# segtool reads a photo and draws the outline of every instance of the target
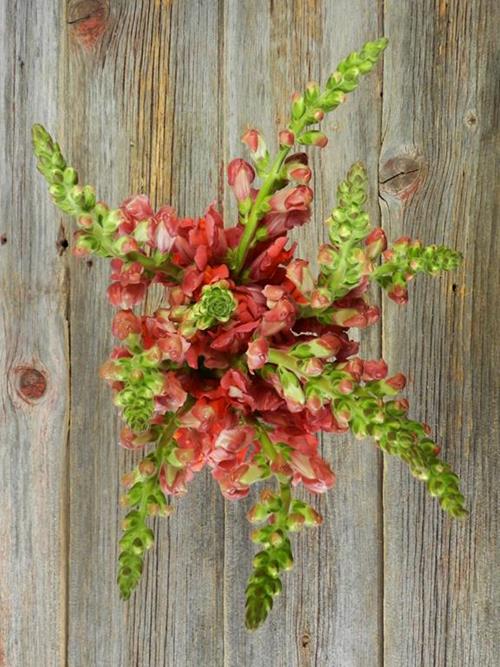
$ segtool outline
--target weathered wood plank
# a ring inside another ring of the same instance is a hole
[[[224,504],[216,484],[206,469],[190,484],[189,493],[175,504],[176,510],[162,530],[157,548],[158,558],[152,582],[148,583],[152,600],[142,612],[152,616],[151,654],[143,653],[142,664],[183,666],[223,664],[223,576],[224,554]],[[183,216],[201,216],[220,190],[220,165],[222,149],[219,131],[221,110],[219,102],[219,49],[223,39],[216,0],[200,0],[196,2],[172,2],[171,9],[169,60],[170,84],[168,92],[173,115],[165,123],[173,137],[162,152],[168,164],[171,187],[170,197],[173,205]],[[164,66],[160,58],[150,80],[153,86]],[[153,106],[151,113],[151,124],[162,123]],[[149,164],[146,156],[140,156],[143,165]]]
[[[54,1],[49,8],[30,2],[4,2],[0,3],[0,79],[3,93],[0,104],[0,140],[2,148],[0,167],[0,198],[2,205],[0,229],[0,503],[2,518],[0,522],[0,665],[7,666],[64,664],[66,645],[66,594],[67,502],[66,448],[68,419],[69,377],[67,338],[65,269],[58,253],[58,217],[48,199],[42,178],[36,172],[31,152],[31,125],[40,118],[54,124],[57,112],[57,42],[59,26],[58,3]]]
[[[266,625],[251,636],[244,631],[244,589],[255,548],[250,541],[245,515],[253,499],[228,505],[226,520],[225,614],[226,622],[226,665],[277,665],[289,667],[296,665],[379,665],[381,652],[381,558],[380,476],[379,457],[374,448],[363,443],[348,444],[350,438],[325,438],[324,452],[338,473],[337,486],[327,497],[315,500],[326,521],[320,529],[300,534],[294,539],[295,569],[284,577],[284,592],[277,600]],[[377,7],[371,1],[341,2],[246,3],[233,0],[225,5],[225,111],[226,161],[244,153],[238,138],[248,124],[257,124],[275,149],[276,130],[284,126],[294,88],[304,87],[310,78],[324,82],[341,58],[378,33]],[[352,162],[363,157],[368,163],[372,194],[376,193],[377,164],[380,141],[380,77],[372,73],[344,108],[325,123],[332,143],[319,155],[312,151],[316,189],[315,222],[299,231],[300,255],[313,260],[324,235],[322,223],[333,206],[336,187]],[[379,331],[363,338],[364,352],[378,357],[380,352]],[[376,200],[372,196],[371,211],[376,221],[378,215]],[[230,200],[229,194],[226,198],[226,211]]]
[[[116,575],[117,544],[121,511],[117,506],[120,476],[124,470],[124,457],[117,447],[118,423],[109,390],[98,377],[98,369],[110,352],[113,341],[110,332],[112,312],[105,295],[109,273],[108,262],[92,258],[81,260],[69,255],[68,260],[70,281],[71,417],[69,468],[70,484],[70,541],[68,571],[68,664],[76,666],[90,664],[114,665],[127,663],[127,609],[118,598],[115,581]],[[129,138],[123,112],[118,103],[116,90],[122,83],[116,61],[122,45],[120,35],[122,12],[114,10],[110,13],[103,3],[88,4],[70,1],[62,18],[61,107],[58,129],[54,128],[69,162],[77,168],[81,182],[94,183],[100,198],[112,204],[128,195]],[[66,227],[70,243],[74,222],[68,219]]]
[[[117,508],[120,475],[134,465],[138,458],[117,449],[117,422],[108,389],[99,380],[96,372],[112,346],[109,326],[112,312],[105,298],[109,267],[98,261],[89,264],[71,260],[71,343],[73,379],[71,474],[70,622],[69,629],[70,665],[165,665],[222,664],[222,617],[223,505],[217,489],[206,474],[196,481],[172,518],[156,524],[157,542],[147,558],[142,584],[129,604],[121,603],[115,583],[117,548],[121,510]],[[87,179],[97,183],[102,196],[115,204],[133,191],[149,193],[155,205],[170,200],[184,215],[199,215],[218,192],[219,163],[218,114],[218,13],[214,2],[180,3],[136,3],[131,1],[109,6],[99,2],[90,27],[77,20],[89,14],[79,3],[70,4],[71,17],[63,67],[66,97],[63,115],[65,144],[73,162]],[[96,19],[104,21],[103,30],[96,29]]]
[[[490,301],[498,283],[498,249],[493,213],[494,133],[499,101],[495,100],[494,41],[497,10],[492,2],[423,2],[385,1],[385,32],[392,41],[385,60],[381,174],[390,158],[409,155],[410,160],[401,170],[388,167],[387,176],[410,171],[380,186],[384,225],[393,239],[405,234],[457,247],[465,253],[463,269],[438,281],[422,280],[412,287],[409,307],[401,309],[389,302],[384,309],[384,354],[393,369],[408,372],[412,413],[430,423],[445,456],[462,476],[472,515],[464,524],[446,518],[419,482],[413,481],[399,461],[387,461],[384,479],[385,597],[384,614],[385,666],[490,666],[499,660],[493,649],[494,627],[492,576],[494,569],[494,536],[496,527],[494,465],[498,458],[498,420],[495,414],[495,374],[499,364],[498,346],[495,350],[497,307]]]

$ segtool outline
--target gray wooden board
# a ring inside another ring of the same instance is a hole
[[[498,664],[499,651],[494,652],[495,616],[492,590],[495,567],[494,529],[497,525],[498,499],[493,481],[500,437],[498,426],[498,337],[495,330],[498,307],[498,223],[494,216],[495,150],[495,119],[498,128],[498,101],[493,94],[499,78],[492,61],[499,13],[492,2],[419,2],[392,0],[384,4],[385,33],[393,41],[384,63],[384,90],[381,175],[395,156],[407,156],[416,161],[383,176],[396,176],[381,186],[382,222],[392,238],[406,235],[458,247],[466,258],[460,271],[438,279],[422,279],[411,286],[410,303],[405,309],[386,302],[383,320],[383,353],[393,368],[408,372],[411,411],[430,424],[444,455],[462,476],[471,516],[463,523],[450,520],[396,461],[387,461],[384,477],[384,663],[389,667],[427,665],[477,667]]]
[[[277,599],[268,624],[254,635],[247,636],[243,627],[244,612],[242,596],[252,556],[257,550],[248,539],[249,530],[245,525],[245,512],[253,503],[243,502],[231,507],[226,520],[226,657],[228,665],[277,665],[281,666],[379,664],[381,640],[381,558],[380,475],[378,455],[373,446],[336,436],[325,438],[324,453],[338,473],[337,485],[327,497],[314,500],[324,517],[324,524],[318,529],[303,532],[293,539],[295,568],[284,576],[284,593]],[[282,129],[289,113],[291,92],[303,89],[309,80],[325,82],[339,60],[357,45],[377,36],[377,12],[369,16],[370,2],[349,3],[352,18],[349,29],[342,35],[336,28],[349,8],[342,2],[245,3],[232,1],[226,7],[225,79],[226,159],[245,154],[239,138],[245,126],[254,124],[262,130],[272,149],[276,148],[276,131]],[[353,96],[349,103],[324,123],[331,142],[322,152],[312,149],[316,198],[314,225],[304,227],[295,236],[299,241],[299,255],[314,261],[319,243],[324,242],[323,222],[333,206],[336,187],[353,161],[362,158],[369,161],[372,190],[371,210],[377,220],[376,187],[381,108],[380,83],[375,72]],[[369,355],[379,355],[378,332],[362,336],[364,350]]]
[[[140,666],[425,667],[494,665],[495,468],[500,440],[494,402],[499,348],[494,346],[495,286],[499,284],[493,194],[498,100],[493,61],[495,4],[492,0],[424,1],[236,0],[164,1],[46,0],[42,2],[0,2],[0,74],[3,86],[0,126],[1,163],[0,274],[1,445],[0,454],[0,665]],[[384,227],[392,238],[405,234],[458,247],[465,255],[464,267],[454,275],[415,282],[406,309],[384,299],[382,326],[361,333],[362,353],[376,359],[383,351],[392,371],[406,371],[412,414],[430,423],[446,457],[462,475],[472,517],[461,525],[447,519],[400,462],[384,460],[369,442],[325,436],[322,449],[338,474],[336,488],[314,502],[325,518],[322,527],[294,536],[295,569],[284,576],[284,589],[265,627],[251,635],[244,630],[244,589],[254,552],[245,515],[255,496],[238,503],[224,502],[207,472],[198,476],[170,519],[155,523],[157,541],[148,556],[142,584],[128,605],[119,600],[115,583],[120,525],[120,479],[138,457],[117,447],[119,424],[108,389],[96,375],[113,343],[110,332],[112,312],[104,297],[110,267],[98,260],[77,260],[64,251],[72,224],[51,206],[31,157],[29,127],[38,120],[54,131],[83,180],[97,185],[99,196],[114,205],[133,192],[147,192],[155,205],[170,201],[184,215],[198,215],[214,198],[224,205],[226,224],[232,224],[236,212],[225,182],[224,163],[245,153],[238,139],[248,124],[262,128],[272,148],[289,108],[290,94],[311,79],[324,82],[342,56],[383,32],[392,40],[384,62],[324,125],[331,142],[322,152],[310,151],[315,171],[315,223],[296,232],[300,255],[314,261],[337,185],[352,162],[362,158],[369,170],[371,219],[378,225],[377,189]]]
[[[157,664],[220,664],[222,660],[222,632],[223,504],[216,487],[205,474],[193,482],[189,494],[177,506],[173,520],[156,522],[157,542],[147,558],[142,585],[128,606],[119,600],[115,579],[121,511],[117,507],[120,475],[138,462],[139,455],[126,455],[116,448],[118,433],[109,391],[97,377],[98,367],[106,357],[112,342],[109,331],[112,311],[105,298],[109,268],[98,261],[90,266],[72,259],[72,312],[73,406],[71,471],[76,480],[71,496],[70,621],[70,657],[74,665]],[[196,215],[197,206],[206,206],[218,191],[218,135],[212,128],[218,124],[219,109],[213,92],[218,87],[218,15],[212,2],[183,4],[125,2],[111,7],[105,34],[92,50],[83,48],[72,30],[68,31],[64,94],[79,103],[76,117],[64,115],[65,139],[73,162],[82,168],[85,177],[103,185],[102,196],[115,204],[131,192],[147,192],[155,205],[169,199],[186,214]],[[196,642],[191,636],[196,627]],[[89,554],[97,554],[97,563]]]
[[[68,426],[69,372],[66,308],[67,293],[65,270],[57,249],[58,224],[41,180],[32,168],[31,151],[31,125],[42,114],[53,125],[57,114],[57,69],[59,20],[56,7],[40,8],[33,2],[2,2],[0,6],[0,76],[2,91],[0,106],[2,159],[0,163],[0,196],[2,208],[0,223],[0,452],[0,665],[29,665],[36,657],[40,664],[64,664],[66,648],[66,564],[68,486],[66,452]]]

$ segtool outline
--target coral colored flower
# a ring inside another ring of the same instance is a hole
[[[312,175],[311,169],[308,166],[308,156],[304,153],[298,153],[290,156],[286,159],[284,168],[288,180],[292,180],[303,185],[307,185],[311,179]]]
[[[269,244],[265,244],[258,254],[252,261],[247,269],[250,279],[256,282],[273,279],[277,272],[278,267],[286,265],[293,256],[297,244],[293,244],[289,250],[284,250],[287,243],[286,237],[279,237]]]
[[[115,259],[111,261],[112,270],[111,277],[112,282],[108,289],[108,297],[112,305],[125,309],[129,309],[141,302],[151,281],[144,273],[144,267],[138,262],[127,263],[120,259]]]
[[[389,386],[398,391],[401,391],[405,387],[406,383],[406,377],[401,373],[399,373],[385,380],[385,381]]]
[[[379,360],[363,361],[363,368],[362,379],[365,381],[382,379],[386,377],[388,370],[388,368],[386,363],[383,359]]]
[[[248,366],[250,370],[256,370],[262,367],[267,362],[268,358],[269,345],[266,339],[261,337],[249,343],[246,354]]]
[[[328,464],[323,459],[318,456],[314,456],[308,457],[304,454],[294,450],[291,455],[290,466],[293,471],[293,485],[301,483],[310,491],[314,493],[324,493],[335,484],[335,476]]]
[[[176,238],[173,248],[174,261],[181,267],[186,267],[194,263],[200,272],[206,269],[208,263],[223,263],[228,248],[224,231],[222,219],[212,203],[207,210],[203,218],[195,219],[186,219],[179,221]]]
[[[115,314],[112,324],[112,331],[113,335],[121,340],[125,340],[131,333],[141,333],[141,320],[130,310],[121,310]]]
[[[258,161],[266,157],[267,149],[265,142],[261,133],[255,129],[248,129],[243,135],[241,139],[243,143],[247,146],[254,160]]]
[[[315,287],[313,277],[309,267],[309,262],[300,259],[296,259],[288,264],[286,271],[286,276],[295,286],[298,290],[301,296],[308,298]]]
[[[168,335],[158,339],[157,343],[163,355],[163,358],[179,364],[183,364],[186,354],[191,344],[179,334],[168,334]]]
[[[294,133],[288,130],[283,130],[279,132],[278,140],[281,146],[292,147],[295,142],[295,137]]]
[[[249,392],[250,386],[250,382],[247,376],[239,370],[229,369],[223,376],[220,381],[220,386],[232,404],[252,407],[254,402]]]
[[[225,428],[220,431],[216,437],[213,444],[213,449],[208,459],[216,465],[225,460],[232,460],[236,454],[240,453],[248,447],[253,442],[255,435],[255,429],[249,426],[239,426],[232,428]]]
[[[132,232],[137,224],[141,221],[147,220],[153,217],[154,213],[148,197],[144,195],[137,195],[127,199],[121,204],[120,209],[124,217],[124,222],[128,223],[126,229],[128,233]]]
[[[400,305],[406,304],[408,301],[408,291],[405,287],[401,286],[395,286],[392,290],[388,292],[388,296],[396,303]]]
[[[303,185],[296,186],[296,187],[280,190],[271,197],[269,201],[269,205],[273,211],[285,213],[291,210],[308,210],[309,206],[312,201],[313,195],[311,188]]]
[[[376,259],[380,254],[386,250],[387,246],[387,240],[384,232],[382,228],[375,228],[366,238],[364,243],[365,243],[367,254],[370,259]]]
[[[117,307],[128,309],[142,302],[146,293],[147,287],[144,283],[124,285],[117,282],[114,282],[108,288],[108,297],[111,304]]]
[[[154,216],[148,228],[148,242],[151,247],[158,250],[163,253],[169,253],[173,246],[175,240],[176,218],[175,211],[170,207],[162,207]]]
[[[177,467],[170,464],[162,464],[159,474],[159,484],[162,490],[166,495],[179,496],[185,495],[187,491],[187,483],[193,479],[193,472],[187,468]]]
[[[241,477],[248,471],[248,465],[242,464],[234,468],[227,470],[223,466],[219,466],[212,471],[212,475],[219,485],[222,495],[229,500],[238,500],[247,496],[249,492],[249,485],[242,482]]]
[[[283,330],[287,330],[291,328],[295,320],[296,313],[296,309],[292,303],[288,298],[281,298],[273,308],[265,313],[262,320],[260,331],[263,336],[272,336]]]
[[[273,238],[285,234],[290,230],[297,226],[301,226],[311,218],[310,206],[312,199],[312,189],[305,185],[298,185],[297,187],[279,191],[269,199],[269,204],[271,211],[265,215],[262,222],[267,232],[268,238]]]
[[[144,448],[147,445],[154,441],[155,438],[153,433],[149,431],[139,434],[134,433],[129,427],[126,426],[122,428],[120,435],[120,444],[124,449],[136,450]]]
[[[228,182],[232,189],[238,202],[246,201],[251,195],[251,185],[255,178],[255,172],[249,163],[241,159],[235,159],[229,163],[227,170],[228,178]]]
[[[167,412],[174,412],[180,408],[185,402],[187,397],[187,393],[182,386],[174,372],[169,372],[165,374],[164,384],[162,393],[155,398],[155,409],[157,413],[164,414]]]
[[[259,321],[252,321],[237,325],[233,324],[230,328],[217,335],[210,344],[211,349],[222,352],[229,352],[232,354],[236,354],[244,352],[248,342],[256,328],[259,326]]]

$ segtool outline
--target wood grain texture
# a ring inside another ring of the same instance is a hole
[[[498,310],[498,249],[492,192],[499,107],[493,60],[496,9],[493,0],[351,0],[150,0],[5,1],[0,4],[0,73],[4,94],[0,103],[1,186],[0,253],[0,667],[24,667],[31,664],[112,667],[489,667],[495,664],[494,546],[497,532],[495,471],[500,437],[493,399],[500,394],[496,370],[500,361],[493,320]],[[245,514],[254,499],[225,503],[207,471],[198,476],[170,519],[155,523],[156,544],[148,555],[141,585],[128,605],[119,600],[115,579],[120,531],[120,476],[135,465],[138,457],[117,447],[119,425],[109,390],[96,375],[113,344],[110,332],[112,310],[105,299],[109,267],[101,260],[75,260],[66,250],[72,225],[50,203],[31,156],[29,130],[39,120],[55,133],[82,180],[98,185],[98,195],[113,205],[135,192],[148,192],[154,204],[172,203],[182,215],[199,215],[214,198],[224,205],[226,225],[234,222],[236,211],[224,178],[224,164],[245,152],[238,138],[247,125],[256,123],[274,149],[276,134],[286,120],[291,92],[312,79],[324,82],[342,56],[383,32],[392,40],[381,69],[371,73],[325,125],[331,144],[321,152],[310,151],[315,173],[315,222],[296,232],[300,255],[313,260],[337,186],[352,162],[362,158],[369,168],[371,217],[378,224],[377,190],[384,226],[392,239],[405,234],[457,247],[465,254],[464,268],[452,276],[415,281],[406,309],[384,300],[382,326],[361,334],[363,355],[376,358],[383,352],[393,370],[407,372],[412,413],[430,423],[446,457],[462,475],[472,514],[467,523],[450,522],[399,461],[383,460],[370,442],[326,437],[321,448],[337,472],[337,486],[326,496],[312,500],[325,518],[322,527],[294,536],[295,569],[284,576],[284,590],[264,627],[251,635],[244,630],[244,590],[254,551]]]
[[[69,397],[69,366],[67,337],[65,269],[57,248],[58,218],[48,199],[44,183],[31,165],[31,125],[42,116],[54,124],[57,112],[57,78],[52,77],[58,62],[57,40],[59,21],[57,3],[47,11],[34,2],[22,3],[4,2],[0,4],[0,79],[3,93],[0,104],[0,138],[2,149],[0,168],[0,198],[2,202],[0,260],[0,665],[64,664],[66,648],[67,479],[66,472],[66,452]],[[46,41],[38,42],[40,32],[45,35]]]
[[[477,667],[497,665],[498,651],[494,649],[495,621],[492,574],[495,570],[495,535],[498,500],[493,470],[498,463],[498,380],[495,376],[499,361],[495,320],[498,307],[498,234],[494,217],[495,121],[498,127],[498,97],[495,101],[494,41],[495,9],[492,2],[398,2],[384,2],[385,32],[391,41],[384,67],[383,141],[380,171],[392,156],[420,156],[418,169],[390,192],[381,186],[381,200],[384,226],[393,239],[404,234],[456,247],[464,253],[464,266],[459,272],[436,280],[422,279],[411,288],[410,303],[405,309],[388,302],[384,310],[384,355],[393,369],[408,372],[411,411],[430,424],[444,455],[462,476],[471,516],[461,524],[445,517],[420,483],[412,480],[400,462],[387,461],[384,483],[384,629],[385,665],[391,667],[424,665]]]
[[[295,568],[284,577],[284,593],[279,597],[266,626],[250,637],[243,629],[244,611],[242,596],[255,547],[249,540],[244,514],[253,501],[230,505],[226,520],[225,612],[227,621],[226,658],[228,665],[260,665],[265,654],[270,664],[286,666],[305,665],[379,665],[381,640],[381,499],[379,457],[372,445],[337,436],[325,438],[323,452],[339,475],[336,487],[326,498],[311,498],[325,518],[324,524],[317,530],[305,531],[293,539]],[[226,160],[245,154],[239,138],[246,126],[256,122],[274,151],[277,130],[282,129],[289,114],[291,93],[296,89],[303,89],[309,80],[326,81],[340,59],[365,41],[378,35],[377,12],[370,13],[372,2],[336,3],[304,1],[289,3],[249,3],[232,1],[226,5],[225,78]],[[371,213],[377,221],[377,168],[381,118],[380,81],[374,72],[360,87],[345,106],[324,123],[332,142],[321,154],[313,149],[309,151],[313,163],[316,198],[314,223],[294,233],[300,245],[298,255],[314,261],[319,243],[325,241],[323,223],[333,207],[336,187],[354,161],[367,156],[372,191]],[[379,330],[362,337],[365,354],[380,356]],[[336,28],[348,10],[351,17],[349,30],[339,35]]]
[[[70,595],[69,647],[73,664],[125,665],[134,664],[220,664],[222,657],[223,504],[216,487],[206,475],[193,482],[190,494],[179,505],[173,521],[156,521],[157,542],[147,558],[141,586],[128,606],[119,600],[115,580],[121,509],[117,509],[120,476],[141,458],[117,449],[118,430],[110,393],[96,375],[111,346],[110,321],[112,310],[104,298],[109,269],[103,261],[89,264],[71,260],[71,350],[73,366],[71,477],[75,479],[71,494]],[[65,104],[79,106],[73,115],[67,109],[63,118],[65,143],[73,164],[78,165],[86,179],[105,185],[100,194],[115,205],[131,192],[147,192],[155,206],[169,201],[184,215],[194,215],[211,201],[219,189],[218,126],[219,109],[213,91],[218,89],[218,16],[213,3],[146,3],[124,2],[111,8],[105,31],[91,50],[82,45],[69,24],[64,65]],[[196,627],[197,642],[190,639]]]
[[[73,665],[102,665],[127,664],[127,619],[132,610],[124,607],[118,598],[115,581],[121,513],[117,503],[120,492],[120,478],[129,462],[117,446],[118,421],[109,390],[98,376],[99,367],[108,356],[113,342],[110,331],[112,311],[104,296],[109,277],[109,265],[96,257],[81,261],[69,255],[71,383],[71,415],[69,469],[70,487],[69,520],[70,530],[68,576],[68,664]],[[90,10],[79,2],[69,2],[61,19],[60,103],[59,126],[53,130],[58,136],[68,162],[77,168],[81,182],[96,185],[98,196],[113,205],[129,193],[129,140],[123,114],[118,105],[116,88],[122,84],[116,81],[121,43],[116,33],[122,13],[113,11],[92,47],[80,39]],[[70,241],[74,222],[67,219],[67,233]]]

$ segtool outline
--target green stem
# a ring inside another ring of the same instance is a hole
[[[275,460],[278,454],[278,453],[264,428],[260,427],[259,430],[259,440],[262,446],[262,450],[269,460],[271,462]]]
[[[244,264],[248,251],[252,245],[261,215],[261,206],[269,195],[272,194],[275,183],[278,179],[284,161],[293,146],[282,146],[279,151],[270,171],[264,181],[260,189],[249,213],[244,232],[240,241],[237,251],[234,269],[235,275],[238,275]],[[290,130],[296,135],[304,128],[306,115],[301,120],[292,122],[289,126]]]
[[[260,217],[260,209],[266,198],[271,192],[285,158],[290,150],[290,147],[283,147],[280,150],[273,164],[272,168],[261,187],[252,207],[246,223],[244,232],[239,244],[237,252],[234,270],[236,275],[241,271],[247,254],[255,235]]]
[[[268,361],[272,364],[286,368],[294,373],[300,378],[307,381],[311,379],[309,376],[300,369],[298,361],[284,352],[270,348],[268,355]],[[330,384],[327,378],[315,377],[314,380],[317,387],[323,390],[324,394],[328,394],[331,390]]]
[[[189,411],[196,401],[195,397],[188,396],[182,407],[175,413],[171,414],[166,424],[159,442],[158,448],[163,450],[168,445],[179,425],[178,419]]]
[[[155,272],[159,271],[166,273],[171,277],[177,280],[182,270],[167,261],[159,265],[153,259],[138,252],[130,252],[124,258],[128,261],[137,261],[148,270]],[[115,256],[122,258],[122,256],[115,254]]]
[[[190,397],[179,412],[170,415],[159,441],[156,451],[156,463],[158,470],[157,474],[143,484],[143,491],[139,505],[138,511],[144,520],[147,515],[147,500],[158,483],[159,472],[166,452],[174,434],[178,427],[178,417],[188,411],[194,402],[194,399]]]
[[[163,451],[170,441],[178,426],[177,418],[180,413],[175,413],[170,416],[168,423],[167,423],[160,439],[158,447],[158,451]]]
[[[280,483],[280,492],[281,498],[283,502],[283,513],[287,519],[292,497],[291,494],[291,487],[290,483]]]
[[[140,501],[137,510],[143,522],[145,522],[148,514],[147,509],[147,502],[149,497],[154,490],[157,482],[158,474],[155,475],[155,476],[147,480],[142,486],[142,493]]]

